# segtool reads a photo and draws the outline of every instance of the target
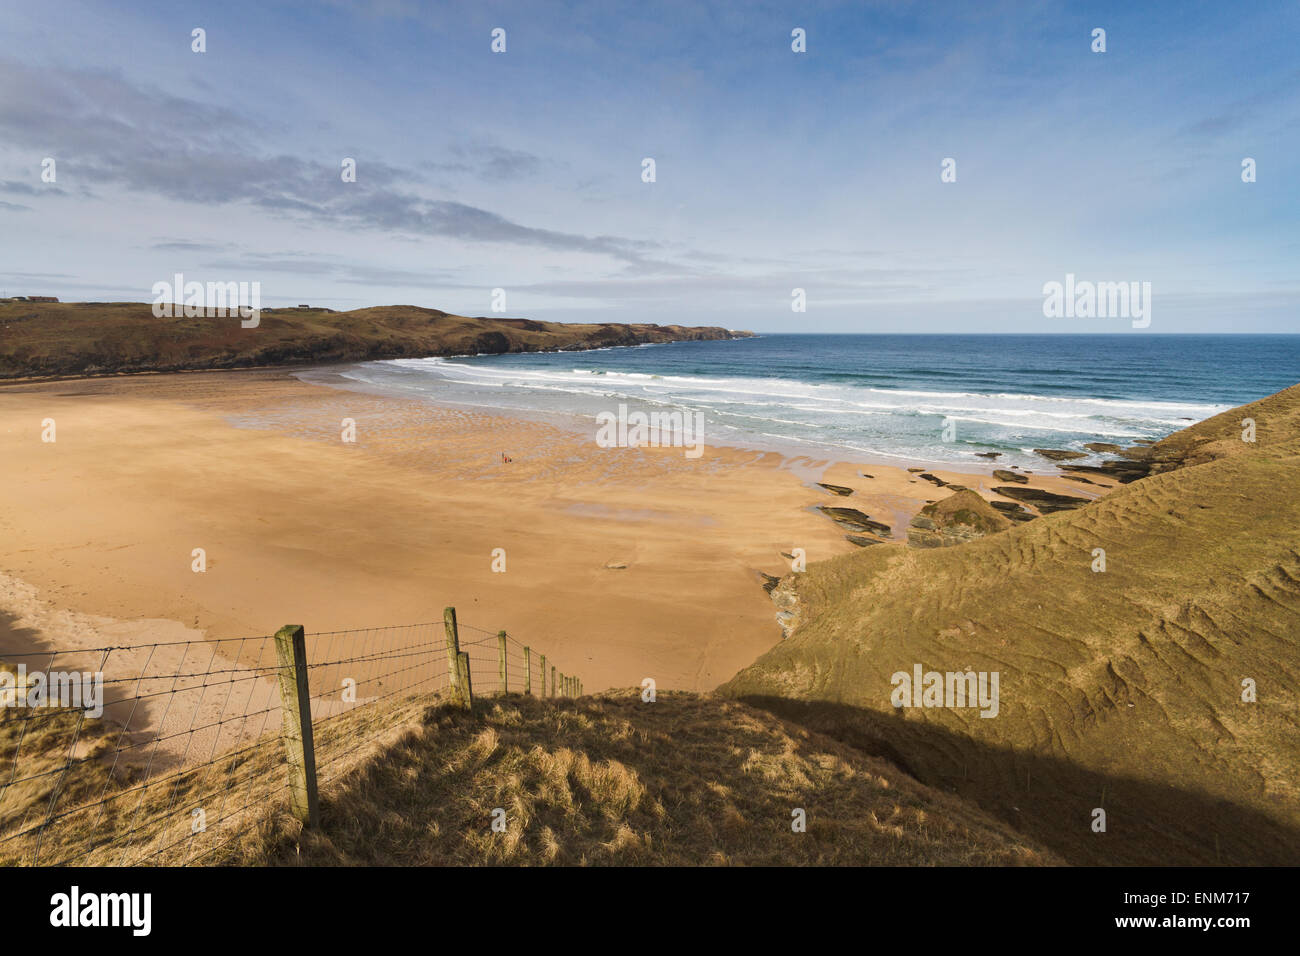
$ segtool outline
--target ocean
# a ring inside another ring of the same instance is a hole
[[[1158,439],[1192,423],[1300,382],[1300,335],[771,335],[732,341],[691,342],[589,351],[370,362],[343,370],[344,377],[370,390],[479,407],[566,417],[594,431],[596,414],[627,404],[630,409],[703,412],[706,444],[768,449],[843,460],[917,462],[955,466],[988,465],[979,452],[1000,452],[999,464],[1044,465],[1032,448],[1083,450],[1084,442],[1132,443],[1135,439]]]

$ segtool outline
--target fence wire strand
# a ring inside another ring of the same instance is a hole
[[[266,818],[267,810],[290,803],[290,769],[281,727],[287,707],[298,707],[284,699],[282,676],[293,687],[295,664],[280,665],[273,635],[81,649],[0,652],[0,865],[187,865],[216,860]],[[457,665],[445,620],[433,622],[308,633],[304,636],[308,718],[312,727],[318,788],[342,778],[428,704],[460,698]],[[473,695],[530,693],[538,697],[562,696],[581,687],[550,658],[503,632],[457,621],[456,651],[466,658]],[[571,682],[553,685],[561,673]]]

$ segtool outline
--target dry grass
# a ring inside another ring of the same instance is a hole
[[[109,721],[87,717],[67,708],[0,707],[0,865],[149,865],[212,864],[246,859],[249,846],[260,847],[275,815],[287,812],[287,778],[283,743],[272,733],[205,762],[179,766],[145,747],[120,752],[121,728]],[[421,715],[425,707],[406,698],[381,707],[360,708],[316,725],[318,776],[322,781],[336,779],[381,751]],[[195,833],[195,810],[202,812],[203,829]],[[14,668],[0,662],[0,668],[13,673]]]
[[[1043,865],[1060,861],[977,811],[911,780],[886,763],[737,702],[670,692],[644,704],[636,690],[575,700],[541,700],[519,696],[480,700],[471,714],[419,697],[358,709],[318,723],[315,728],[324,825],[320,832],[305,832],[288,811],[283,747],[275,734],[201,767],[161,769],[113,763],[117,727],[67,709],[0,709],[0,766],[23,780],[0,791],[0,865],[234,864],[239,865],[642,865],[705,864]],[[208,829],[195,835],[191,827],[193,809],[205,810]],[[791,831],[793,809],[806,812],[807,833]],[[504,832],[491,828],[495,809],[505,811]]]
[[[1059,862],[1005,827],[951,798],[916,784],[891,766],[742,704],[687,694],[663,694],[652,704],[629,692],[549,702],[516,696],[480,703],[472,716],[448,707],[430,708],[418,727],[323,795],[323,832],[307,833],[283,813],[276,816],[262,846],[246,843],[237,862],[320,865],[725,865],[729,864],[830,865],[1015,865]],[[794,808],[807,811],[807,833],[791,831]],[[506,831],[495,833],[491,824],[497,807],[505,812]]]
[[[117,754],[120,727],[69,708],[0,707],[0,865],[72,865],[175,864],[225,858],[233,849],[227,845],[247,829],[262,825],[266,808],[284,800],[283,745],[272,736],[198,767],[174,767],[138,754],[128,761]],[[194,833],[192,810],[204,811],[207,829]]]

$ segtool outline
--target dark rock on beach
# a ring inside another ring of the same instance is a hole
[[[1086,453],[1066,450],[1050,449],[1037,449],[1033,449],[1034,453],[1054,461],[1064,461],[1081,459],[1088,457]]]
[[[1028,484],[1028,478],[1021,474],[1015,472],[999,469],[993,472],[994,477],[1001,481],[1025,484]]]
[[[848,487],[818,482],[818,486],[838,496],[849,496],[853,494],[853,489]]]
[[[1000,486],[992,489],[997,494],[1031,504],[1044,514],[1077,508],[1088,503],[1091,499],[1062,495],[1036,488],[1017,486]]]
[[[1020,505],[1014,502],[998,501],[990,501],[989,504],[994,508],[1001,512],[1004,516],[1016,522],[1023,522],[1032,520],[1038,516],[1025,509]]]
[[[1090,475],[1112,478],[1122,483],[1128,483],[1147,476],[1152,471],[1151,449],[1138,447],[1122,451],[1124,457],[1106,461],[1098,465],[1061,465],[1061,471],[1079,475]]]
[[[859,532],[871,532],[888,538],[891,534],[891,530],[888,525],[871,519],[868,515],[856,509],[827,506],[818,506],[819,510],[843,527],[850,531]]]

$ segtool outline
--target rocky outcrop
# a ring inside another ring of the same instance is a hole
[[[999,469],[993,472],[994,477],[1003,482],[1010,482],[1022,484],[1027,484],[1029,479],[1023,475],[1015,472]]]
[[[1052,449],[1037,449],[1033,449],[1034,453],[1054,461],[1064,461],[1081,459],[1088,457],[1086,453],[1066,450]]]
[[[790,637],[798,626],[802,612],[802,606],[796,584],[796,575],[792,573],[775,580],[771,586],[765,586],[773,603],[777,608],[776,619],[782,631],[783,639]],[[771,578],[767,574],[764,578]]]
[[[1061,471],[1077,475],[1088,475],[1113,479],[1121,483],[1128,483],[1145,477],[1152,472],[1151,449],[1147,447],[1137,447],[1121,451],[1124,457],[1102,462],[1098,465],[1061,465]]]
[[[948,547],[964,543],[1012,527],[1012,521],[995,510],[984,498],[971,490],[963,490],[933,504],[925,506],[912,521],[908,531],[908,544],[913,547],[924,548]]]
[[[1074,509],[1088,503],[1090,499],[1058,494],[1038,488],[1015,486],[998,486],[992,490],[997,494],[1031,504],[1042,514]]]
[[[992,507],[996,509],[1009,519],[1015,522],[1024,522],[1032,520],[1038,516],[1014,502],[1000,501],[989,501]]]
[[[838,496],[851,496],[853,493],[853,489],[848,487],[818,482],[818,486]]]
[[[891,535],[890,526],[880,522],[872,520],[868,515],[856,509],[827,506],[819,506],[819,510],[847,530],[855,532],[869,532],[886,537]]]

